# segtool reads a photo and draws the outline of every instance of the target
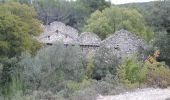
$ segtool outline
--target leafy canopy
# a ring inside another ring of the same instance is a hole
[[[36,14],[33,8],[26,5],[22,5],[18,3],[15,3],[12,2],[8,3],[0,4],[0,44],[0,50],[1,54],[0,55],[2,59],[1,60],[5,58],[10,58],[21,54],[21,52],[28,51],[26,52],[35,53],[41,46],[37,41],[32,38],[32,36],[38,35],[41,32],[40,23],[37,19],[33,18],[37,15]]]
[[[106,8],[106,9],[102,11],[98,11],[94,12],[91,16],[87,21],[87,25],[85,25],[83,30],[85,31],[89,31],[93,32],[97,34],[102,38],[104,39],[105,38],[109,35],[121,29],[125,29],[131,32],[136,34],[137,35],[142,37],[147,40],[151,40],[153,36],[153,32],[150,31],[148,27],[145,26],[144,20],[142,15],[135,10],[133,10],[125,8],[116,7],[112,7],[110,8]]]
[[[0,55],[3,56],[9,55],[9,57],[16,55],[20,52],[24,50],[29,50],[29,49],[31,46],[31,42],[28,41],[32,41],[31,40],[28,34],[27,35],[28,30],[28,26],[24,23],[22,22],[20,18],[14,15],[6,14],[2,15],[0,15],[0,50],[1,54]]]
[[[36,13],[35,9],[31,6],[25,5],[27,4],[22,4],[14,2],[7,2],[9,3],[1,4],[0,5],[0,13],[5,13],[6,15],[6,13],[18,16],[21,20],[22,21],[25,23],[27,23],[28,29],[29,27],[28,33],[31,35],[39,35],[42,31],[42,29],[40,27],[41,23],[40,25],[40,21],[35,18],[37,16]]]

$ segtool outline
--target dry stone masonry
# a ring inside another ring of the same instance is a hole
[[[148,47],[147,43],[142,39],[127,31],[122,29],[122,30],[116,32],[109,37],[102,41],[101,40],[95,33],[89,32],[84,32],[79,35],[81,36],[78,36],[78,31],[75,29],[69,26],[67,26],[63,23],[59,22],[54,22],[49,25],[47,25],[43,26],[44,32],[38,37],[37,38],[38,41],[44,43],[48,44],[52,44],[56,42],[63,42],[65,46],[66,45],[79,45],[82,49],[82,51],[84,51],[87,53],[92,52],[90,51],[94,52],[101,47],[105,47],[107,48],[115,55],[119,58],[121,58],[125,56],[129,56],[138,51],[139,49],[146,50]]]
[[[147,43],[142,39],[141,39],[133,34],[127,31],[122,29],[122,30],[115,32],[114,34],[102,41],[100,45],[104,45],[105,47],[110,49],[117,57],[121,58],[125,56],[129,56],[135,53],[140,49],[141,50],[145,50],[149,47],[147,47]]]
[[[38,41],[44,43],[50,43],[59,42],[63,42],[65,44],[75,44],[77,41],[78,35],[78,31],[75,29],[69,26],[67,26],[63,23],[59,22],[54,22],[49,25],[47,25],[43,26],[44,32],[38,37],[37,38]]]
[[[99,48],[101,40],[96,34],[89,32],[83,32],[83,34],[82,32],[78,38],[78,43],[80,46],[82,50],[82,52],[83,50],[85,54],[92,53],[93,55],[95,51]]]

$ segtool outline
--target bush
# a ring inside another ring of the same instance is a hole
[[[64,45],[60,44],[56,44],[50,47],[46,48],[45,48],[39,51],[37,55],[35,57],[27,56],[21,61],[20,65],[23,66],[24,71],[22,73],[24,77],[25,85],[26,85],[28,89],[33,89],[31,90],[38,89],[47,90],[49,89],[53,91],[60,91],[61,88],[55,85],[58,84],[62,84],[66,80],[70,80],[78,82],[81,82],[83,79],[85,75],[85,72],[82,63],[82,57],[80,49],[77,47],[73,47],[71,46],[66,48]]]
[[[108,95],[113,88],[114,88],[113,85],[113,84],[103,81],[99,81],[92,83],[95,84],[94,87],[97,92],[98,93],[104,95]]]
[[[89,79],[92,78],[93,70],[94,72],[94,58],[90,56],[91,57],[87,58],[87,62],[86,75]]]
[[[65,89],[64,90],[65,92],[64,97],[68,97],[67,98],[71,96],[72,94],[73,93],[78,90],[80,89],[80,84],[76,82],[72,81],[67,81],[65,85]]]
[[[97,50],[94,60],[94,65],[92,77],[94,79],[100,80],[106,77],[107,74],[112,74],[113,76],[113,78],[116,74],[116,67],[118,66],[119,62],[117,58],[112,52],[113,51],[109,51],[111,50],[103,46],[98,49],[100,50]]]
[[[83,89],[75,92],[71,95],[70,99],[73,100],[96,100],[97,96],[97,92],[92,88],[85,88],[87,89]]]
[[[20,90],[24,89],[23,88],[22,85],[24,85],[20,83],[22,83],[21,77],[19,73],[21,70],[21,69],[18,63],[20,59],[19,56],[18,58],[14,58],[6,60],[1,67],[2,69],[0,77],[0,85],[1,93],[4,95],[9,95],[15,93],[15,91],[19,89]]]
[[[158,62],[157,63],[155,59],[155,62],[153,64],[146,62],[138,61],[136,57],[131,57],[133,58],[128,58],[124,60],[123,64],[119,67],[117,72],[118,76],[118,77],[122,83],[123,83],[129,87],[138,87],[144,84],[148,85],[149,86],[156,86],[164,88],[168,86],[170,83],[170,69],[165,64]]]
[[[11,77],[11,81],[9,82],[7,86],[2,88],[3,89],[2,92],[3,93],[2,97],[6,100],[24,100],[22,99],[27,100],[23,95],[23,90],[24,90],[21,78],[19,76],[15,75]]]
[[[163,63],[155,62],[157,63],[151,64],[145,64],[145,65],[147,68],[148,69],[147,82],[148,85],[153,85],[158,86],[162,88],[163,88],[167,87],[170,83],[170,69],[167,67],[169,66],[167,66]]]
[[[44,91],[35,91],[31,94],[33,95],[29,95],[25,96],[30,98],[30,100],[53,100],[54,98],[54,100],[58,98],[56,98],[56,94],[55,96],[51,91],[42,92]]]
[[[15,95],[11,96],[12,99],[5,99],[8,100],[56,100],[57,99],[58,100],[57,96],[53,94],[53,93],[49,91],[45,92],[41,91],[34,91],[30,94],[25,95],[24,96],[22,92],[16,92]]]
[[[139,83],[140,85],[143,81],[144,82],[146,75],[145,70],[142,69],[143,65],[144,64],[140,61],[138,61],[136,56],[135,56],[131,58],[125,58],[122,65],[120,65],[117,71],[118,77],[120,80],[122,82],[129,87],[134,87],[139,86]]]

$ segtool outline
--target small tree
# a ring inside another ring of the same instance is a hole
[[[146,70],[141,68],[143,68],[143,63],[142,61],[138,61],[137,58],[137,56],[134,56],[130,58],[125,58],[122,64],[122,65],[119,66],[117,72],[118,77],[120,80],[122,82],[128,86],[131,87],[138,85],[137,86],[143,82],[144,82],[144,81],[146,78],[147,72],[144,71]]]

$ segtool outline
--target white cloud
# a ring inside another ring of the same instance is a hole
[[[114,4],[118,4],[131,3],[139,2],[143,2],[156,1],[154,0],[112,0],[110,1]]]

